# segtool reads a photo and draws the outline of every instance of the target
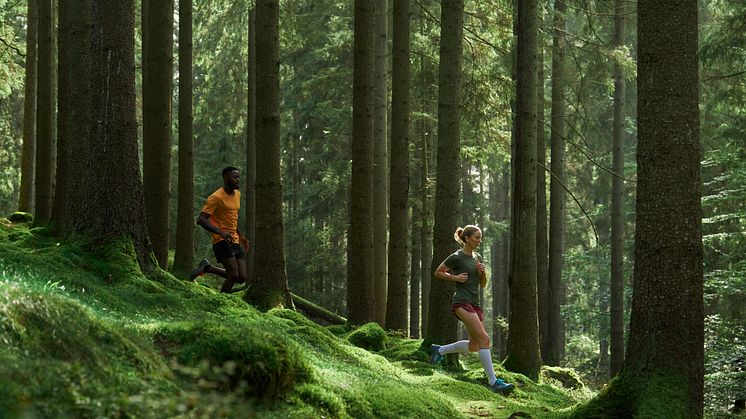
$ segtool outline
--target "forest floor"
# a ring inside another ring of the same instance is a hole
[[[31,229],[25,224],[12,225],[6,221],[0,223],[0,378],[0,418],[9,417],[299,417],[449,417],[561,417],[593,394],[582,383],[574,390],[566,388],[545,369],[540,384],[496,366],[498,375],[518,386],[509,396],[490,393],[477,356],[461,356],[461,371],[452,372],[429,365],[428,356],[420,350],[421,340],[403,338],[370,324],[351,331],[342,326],[321,327],[293,310],[276,309],[264,314],[243,302],[240,293],[225,295],[212,288],[179,280],[164,271],[150,278],[142,276],[126,245],[100,251],[96,257],[69,243],[61,243],[44,229]]]

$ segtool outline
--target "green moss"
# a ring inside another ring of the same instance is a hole
[[[258,330],[240,323],[219,323],[210,321],[197,323],[183,322],[164,325],[155,335],[155,340],[167,356],[173,355],[182,364],[189,366],[200,366],[204,361],[212,374],[210,377],[218,386],[254,396],[275,397],[284,394],[296,384],[310,381],[313,372],[295,343],[281,335],[262,330]]]
[[[349,333],[346,337],[348,341],[357,346],[372,351],[382,351],[386,346],[387,334],[376,322],[371,322],[361,326]]]
[[[33,214],[26,212],[22,212],[18,211],[20,212],[16,212],[8,217],[8,220],[15,223],[24,223],[33,221]]]
[[[480,363],[474,355],[459,357],[464,368],[454,372],[430,366],[426,352],[419,351],[420,341],[386,333],[373,323],[352,331],[344,326],[325,328],[289,308],[274,309],[264,313],[245,303],[240,294],[226,295],[200,285],[179,280],[159,269],[144,276],[137,265],[132,245],[124,241],[93,249],[80,237],[63,242],[45,229],[29,229],[25,223],[11,227],[0,225],[0,348],[0,417],[10,414],[38,417],[246,417],[268,418],[345,417],[366,418],[389,417],[449,417],[478,416],[507,417],[511,412],[524,411],[541,418],[575,402],[571,393],[549,385],[540,385],[496,367],[506,380],[518,382],[520,388],[509,398],[488,391]]]
[[[429,355],[420,350],[420,340],[404,339],[393,337],[388,337],[387,342],[387,348],[379,352],[379,354],[393,361],[406,361],[404,360],[414,361],[429,362]]]
[[[608,386],[595,398],[577,407],[570,413],[570,417],[577,418],[624,418],[641,417],[682,418],[697,417],[696,413],[689,411],[689,404],[687,396],[687,384],[685,378],[677,373],[670,373],[654,372],[647,376],[625,372],[612,380]]]
[[[329,389],[317,384],[306,383],[296,386],[295,393],[303,402],[311,405],[322,411],[332,417],[343,417],[346,415],[345,402],[341,397]]]
[[[638,409],[636,413],[636,417],[646,417],[653,418],[657,417],[674,419],[679,418],[684,419],[698,416],[696,412],[691,412],[688,397],[688,384],[686,378],[682,375],[677,374],[661,375],[656,374],[650,377],[645,384],[645,391],[641,392]]]
[[[347,333],[351,330],[350,326],[346,324],[342,325],[335,325],[327,326],[326,329],[327,330],[333,334],[337,336],[341,336]]]
[[[541,376],[544,381],[553,380],[560,383],[562,387],[575,390],[581,390],[585,388],[585,385],[580,378],[576,371],[568,368],[546,366],[542,366],[541,372]]]
[[[264,312],[276,308],[285,308],[288,301],[290,298],[281,291],[273,291],[265,292],[256,287],[250,287],[248,291],[245,294],[244,298],[248,303],[253,305],[259,310]]]
[[[461,416],[451,403],[439,397],[435,397],[436,393],[426,388],[416,390],[400,384],[391,384],[383,386],[372,383],[364,386],[364,392],[373,412],[374,417],[400,418],[404,417],[415,418],[432,417],[451,418]]]

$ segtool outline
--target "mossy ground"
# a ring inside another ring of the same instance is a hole
[[[497,367],[498,375],[517,384],[517,389],[508,397],[489,392],[477,356],[461,356],[464,372],[454,373],[430,366],[426,354],[418,350],[422,341],[401,338],[370,324],[352,331],[340,326],[322,328],[293,310],[277,309],[262,314],[242,301],[241,294],[223,295],[204,285],[183,282],[164,272],[148,279],[140,273],[125,244],[91,255],[72,243],[61,243],[42,229],[29,229],[25,224],[11,225],[6,220],[0,227],[0,417],[299,417],[507,417],[518,411],[537,417],[558,417],[572,405],[590,396],[586,390],[565,390],[553,379],[541,385]]]

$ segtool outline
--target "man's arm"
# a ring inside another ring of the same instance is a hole
[[[213,225],[210,221],[210,214],[201,211],[197,219],[197,224],[199,225],[209,232],[216,234],[220,236],[228,242],[232,242],[232,238],[230,234]]]

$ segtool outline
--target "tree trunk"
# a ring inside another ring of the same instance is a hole
[[[544,83],[544,48],[543,40],[540,36],[538,45],[537,82],[537,119],[536,128],[537,142],[537,228],[536,234],[537,254],[537,272],[538,312],[540,346],[542,359],[547,359],[550,351],[549,316],[549,306],[550,299],[548,273],[548,236],[547,213],[546,184],[546,141],[544,120],[545,116],[544,107],[545,102]]]
[[[387,296],[387,196],[388,165],[387,146],[387,105],[388,99],[386,59],[387,55],[387,0],[375,0],[374,102],[374,116],[373,199],[373,216],[374,260],[373,264],[375,289],[375,305],[376,321],[382,326],[386,324]]]
[[[347,297],[348,319],[352,324],[361,324],[375,320],[375,306],[373,302],[375,290],[373,279],[374,270],[373,261],[373,186],[374,94],[374,51],[375,9],[373,0],[354,0],[354,48],[352,168],[350,210],[350,225],[348,237],[348,256]]]
[[[413,206],[412,204],[411,226],[412,226],[410,235],[411,239],[410,266],[410,287],[409,300],[410,304],[409,317],[409,336],[412,338],[420,338],[420,334],[421,282],[422,271],[421,266],[422,251],[421,234],[422,222],[421,224],[422,212],[421,205],[416,202],[416,197],[412,195]],[[419,190],[418,176],[412,176],[413,182],[413,190]],[[413,167],[413,175],[418,174],[419,168]]]
[[[279,306],[294,307],[288,287],[284,249],[284,231],[282,213],[282,189],[280,163],[279,36],[279,0],[259,0],[256,4],[256,46],[257,56],[256,65],[257,85],[262,86],[256,93],[256,149],[260,154],[256,160],[256,237],[271,238],[273,240],[262,240],[254,245],[259,246],[258,252],[263,256],[255,261],[255,277],[246,295],[248,301],[263,311]]]
[[[336,314],[319,305],[312,302],[296,294],[290,293],[297,309],[306,313],[308,317],[313,317],[321,319],[332,324],[341,325],[346,324],[347,319]]]
[[[256,168],[256,65],[256,8],[251,8],[249,17],[248,52],[248,96],[247,123],[247,141],[246,148],[247,154],[246,167],[244,175],[245,193],[245,205],[246,223],[244,233],[251,244],[250,250],[246,256],[246,262],[247,276],[250,282],[254,275],[254,268],[256,217],[256,195],[255,190]]]
[[[464,0],[443,0],[441,8],[441,27],[438,102],[438,141],[436,171],[436,183],[433,236],[433,255],[429,276],[433,279],[433,273],[442,261],[458,247],[453,238],[453,233],[457,226],[459,203],[459,176],[454,174],[454,168],[460,168],[460,124],[462,47]],[[429,308],[427,332],[425,343],[447,343],[456,340],[456,321],[450,309],[454,286],[452,282],[432,279],[429,300]],[[446,363],[453,368],[457,365],[457,356],[449,355]]]
[[[75,168],[64,181],[66,185],[66,197],[62,219],[64,230],[70,232],[83,228],[76,218],[86,214],[86,207],[88,174],[94,170],[93,161],[89,157],[89,149],[92,145],[91,134],[92,124],[92,101],[93,95],[91,81],[91,29],[92,21],[90,0],[77,5],[73,13],[70,9],[70,1],[61,2],[60,29],[69,33],[68,39],[60,44],[60,54],[70,58],[61,59],[62,64],[66,62],[69,91],[69,117],[65,119],[63,111],[61,120],[66,122],[68,133],[75,133],[69,137],[69,146],[67,152],[60,159],[66,158],[68,167]],[[64,103],[64,95],[60,96]]]
[[[21,162],[21,182],[19,198],[19,211],[28,212],[34,212],[34,166],[36,147],[37,77],[38,9],[39,0],[29,0],[27,8],[27,30],[24,91],[23,144]]]
[[[505,241],[505,235],[503,231],[491,233],[491,243],[490,247],[492,266],[490,273],[490,280],[492,296],[492,312],[493,320],[497,319],[501,316],[503,307],[502,294],[503,288],[505,284],[502,274],[505,261],[504,255]],[[503,207],[504,199],[500,196],[503,192],[501,185],[500,176],[497,171],[493,171],[490,176],[491,180],[489,191],[489,197],[490,219],[495,222],[501,222],[505,220]],[[501,322],[493,321],[492,340],[492,345],[495,354],[498,358],[502,358],[502,353],[501,349],[504,338],[504,331],[500,326]]]
[[[178,115],[178,139],[179,143],[178,154],[178,185],[176,239],[173,271],[182,274],[188,273],[193,264],[194,254],[194,231],[195,227],[194,198],[194,159],[192,78],[193,80],[192,61],[192,0],[179,0],[179,81],[178,98],[179,102]]]
[[[57,140],[54,191],[54,197],[50,219],[50,225],[56,229],[62,227],[64,222],[67,194],[69,159],[69,151],[70,137],[73,132],[70,128],[71,108],[70,98],[72,86],[70,80],[70,63],[77,58],[72,52],[71,43],[71,15],[74,11],[70,3],[66,0],[59,0],[58,7],[57,66],[57,104],[56,135]]]
[[[514,247],[511,266],[509,335],[507,345],[508,354],[504,364],[507,369],[521,373],[534,380],[538,379],[541,362],[539,343],[538,318],[537,310],[536,201],[536,121],[537,57],[536,52],[537,42],[537,2],[533,0],[518,2],[517,86],[515,171],[513,175],[514,183],[513,228],[511,241]]]
[[[156,258],[161,268],[166,269],[168,264],[168,255],[170,187],[171,111],[173,50],[173,22],[174,0],[164,0],[149,4],[146,25],[147,58],[143,70],[144,75],[143,92],[143,170],[144,188],[147,218],[147,228],[153,247]]]
[[[498,307],[498,312],[503,321],[508,322],[510,304],[509,297],[510,253],[510,232],[507,228],[500,235],[501,244],[498,255],[498,258],[494,264],[497,268],[499,273],[499,278],[497,283],[499,286],[496,295]],[[501,220],[507,221],[506,225],[510,225],[511,213],[511,199],[510,195],[511,185],[510,179],[511,179],[510,165],[506,164],[503,170],[499,186],[500,192],[499,200]],[[507,330],[501,330],[500,346],[494,345],[498,349],[497,353],[502,360],[507,354]]]
[[[71,198],[66,201],[66,218],[69,231],[80,233],[89,240],[88,244],[95,249],[113,245],[117,254],[136,256],[142,271],[149,272],[153,266],[152,253],[143,222],[145,214],[138,158],[137,126],[135,118],[134,47],[134,5],[132,0],[113,2],[95,0],[77,4],[73,18],[73,41],[77,58],[71,65],[71,85],[75,86],[71,94],[71,128],[76,134],[70,148],[70,166],[77,169],[70,172],[70,188]],[[87,126],[82,126],[80,122],[87,122]]]
[[[560,364],[564,343],[561,330],[563,326],[561,315],[562,287],[561,276],[563,265],[565,209],[565,192],[562,186],[565,176],[564,171],[565,137],[564,121],[565,115],[564,92],[564,52],[565,12],[566,6],[563,0],[555,0],[552,57],[552,99],[551,122],[551,160],[550,203],[549,241],[549,291],[550,295],[549,318],[550,349],[548,358],[544,360],[545,364],[556,366]]]
[[[421,252],[420,262],[421,298],[421,328],[423,336],[428,329],[429,298],[433,274],[431,270],[432,252],[432,228],[430,222],[432,218],[430,186],[430,162],[432,157],[431,146],[431,125],[425,115],[429,114],[430,108],[427,94],[431,89],[429,73],[429,63],[425,57],[420,57],[420,71],[422,83],[420,87],[420,102],[422,115],[420,119],[420,181],[421,185],[420,200],[422,207],[420,234]],[[426,33],[425,19],[420,16],[421,35]]]
[[[620,372],[624,358],[624,233],[624,179],[624,127],[625,77],[623,69],[619,62],[615,62],[614,69],[614,82],[615,86],[613,110],[614,117],[613,128],[613,145],[612,154],[614,175],[612,178],[611,253],[610,334],[610,373],[612,377]],[[625,31],[625,3],[621,0],[615,0],[616,11],[614,19],[614,36],[613,45],[619,49],[624,45]]]
[[[579,417],[659,417],[663,405],[668,417],[703,417],[704,331],[703,288],[703,254],[701,230],[701,198],[698,87],[698,12],[696,0],[680,2],[654,0],[638,3],[638,108],[637,187],[634,274],[629,343],[622,371],[598,399],[575,413]],[[666,389],[664,394],[649,389]]]
[[[474,190],[472,178],[471,174],[472,164],[468,159],[462,159],[461,162],[460,168],[461,192],[461,204],[460,209],[458,212],[459,216],[456,223],[461,226],[469,224],[479,224],[477,220],[476,199],[476,194]]]
[[[37,93],[36,138],[34,220],[34,226],[44,226],[50,219],[52,210],[54,165],[53,149],[55,140],[52,136],[54,119],[55,105],[52,101],[53,95],[53,33],[54,29],[52,0],[39,0],[38,29],[38,66]]]
[[[638,39],[639,47],[638,176],[636,214],[635,265],[630,336],[624,373],[637,379],[658,380],[660,375],[677,381],[676,387],[687,402],[688,417],[701,417],[703,413],[703,279],[701,230],[699,117],[698,104],[698,13],[696,1],[675,2],[658,0],[638,3]],[[653,395],[641,394],[642,400]]]
[[[386,328],[394,330],[407,330],[407,257],[409,252],[408,211],[409,179],[409,111],[410,36],[409,0],[400,0],[394,3],[393,17],[392,106],[392,133],[390,187],[390,236],[388,258],[388,292],[386,322]]]

